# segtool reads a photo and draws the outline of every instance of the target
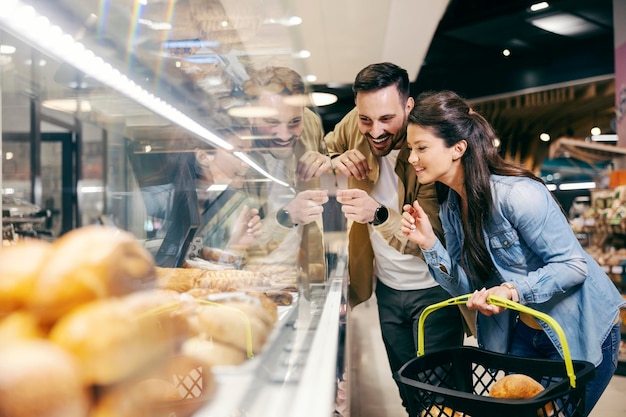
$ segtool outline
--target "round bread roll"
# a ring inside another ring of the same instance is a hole
[[[27,239],[19,242],[15,245],[0,248],[0,315],[8,313],[24,306],[31,295],[34,285],[36,279],[45,262],[52,252],[54,246],[50,243],[45,241],[33,239]]]
[[[207,340],[200,337],[193,337],[188,339],[182,344],[182,353],[207,363],[211,366],[236,366],[246,362],[246,356],[245,351],[214,340]]]
[[[36,317],[28,311],[23,310],[19,310],[10,314],[0,321],[0,345],[4,345],[21,341],[33,339],[41,339],[45,338],[45,332],[40,326]]]
[[[15,417],[86,417],[91,403],[91,399],[86,388],[82,383],[78,366],[70,354],[54,344],[43,340],[36,340],[11,344],[0,348],[0,415]]]
[[[462,417],[464,414],[459,413],[448,407],[442,407],[438,405],[433,405],[427,410],[423,410],[420,417]]]
[[[532,378],[523,374],[510,374],[499,379],[490,387],[489,395],[496,398],[519,399],[528,399],[533,397],[545,389],[543,386]]]
[[[146,373],[106,389],[92,412],[91,417],[135,417],[139,416],[162,417],[186,417],[191,415],[212,398],[216,388],[216,383],[209,366],[202,361],[183,355],[179,355],[169,358]]]
[[[156,282],[156,277],[154,260],[150,254],[131,233],[116,228],[92,225],[70,231],[54,242],[52,254],[41,270],[28,302],[28,308],[35,312],[44,323],[52,323],[70,310],[82,304],[95,299],[127,294],[136,291],[154,287]]]
[[[252,310],[247,303],[221,303],[209,305],[200,305],[197,312],[199,329],[205,336],[240,349],[248,354],[260,352],[270,334],[270,327],[262,317],[268,314],[260,308]]]
[[[50,331],[49,339],[64,348],[76,357],[86,384],[107,385],[118,382],[174,354],[184,339],[189,336],[186,317],[180,313],[181,303],[173,295],[153,290],[130,294],[123,297],[110,298],[89,302],[75,309],[61,318]]]

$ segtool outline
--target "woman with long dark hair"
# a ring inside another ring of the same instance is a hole
[[[564,330],[573,359],[591,362],[596,366],[596,377],[587,385],[586,408],[588,413],[597,402],[616,370],[620,339],[619,308],[626,303],[609,278],[578,242],[560,206],[540,178],[524,167],[508,162],[500,156],[494,142],[496,134],[486,119],[452,91],[420,94],[408,119],[407,142],[411,152],[409,158],[420,183],[436,183],[440,192],[440,216],[445,235],[445,248],[434,233],[427,216],[417,202],[404,208],[401,230],[409,239],[421,247],[430,269],[438,283],[454,296],[472,293],[466,307],[477,312],[477,338],[480,347],[497,352],[535,358],[562,359],[563,353],[558,336],[547,324],[530,316],[487,303],[487,296],[494,294],[520,303],[552,316]]]

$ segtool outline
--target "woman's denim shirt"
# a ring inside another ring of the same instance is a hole
[[[564,330],[572,359],[589,361],[597,366],[602,360],[601,346],[614,324],[620,307],[626,304],[615,286],[597,263],[581,246],[560,207],[544,185],[532,179],[521,177],[491,175],[493,207],[489,221],[484,228],[484,240],[497,271],[484,283],[470,280],[460,265],[463,236],[459,196],[451,190],[446,201],[440,206],[440,215],[445,234],[447,249],[438,241],[433,247],[423,252],[436,281],[453,296],[463,295],[484,287],[488,288],[504,282],[513,282],[520,295],[520,303],[547,314],[557,321]],[[478,313],[477,326],[477,338],[480,347],[500,353],[507,353],[517,313],[506,309],[504,313],[488,317]],[[540,322],[554,344],[563,356],[561,343],[555,331],[544,322]]]

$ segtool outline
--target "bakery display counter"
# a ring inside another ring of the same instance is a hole
[[[338,256],[338,262],[323,282],[310,283],[308,279],[299,279],[291,291],[254,287],[255,283],[266,282],[262,275],[248,271],[215,271],[156,267],[150,254],[131,234],[112,227],[90,226],[73,230],[52,243],[34,239],[22,241],[0,252],[0,274],[4,279],[0,289],[0,391],[0,414],[14,415],[4,410],[23,409],[22,417],[63,415],[68,417],[195,416],[216,417],[281,415],[287,410],[289,415],[324,417],[331,415],[337,388],[337,368],[344,349],[340,336],[340,325],[345,311],[346,279],[345,256]],[[44,390],[30,390],[23,396],[24,387],[40,383],[48,387]],[[49,386],[49,380],[64,382]],[[73,256],[83,248],[82,257]]]

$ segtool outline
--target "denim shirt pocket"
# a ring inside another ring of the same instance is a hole
[[[496,260],[503,265],[516,266],[521,266],[525,264],[526,260],[522,246],[517,232],[512,228],[508,228],[489,235],[490,250]]]

